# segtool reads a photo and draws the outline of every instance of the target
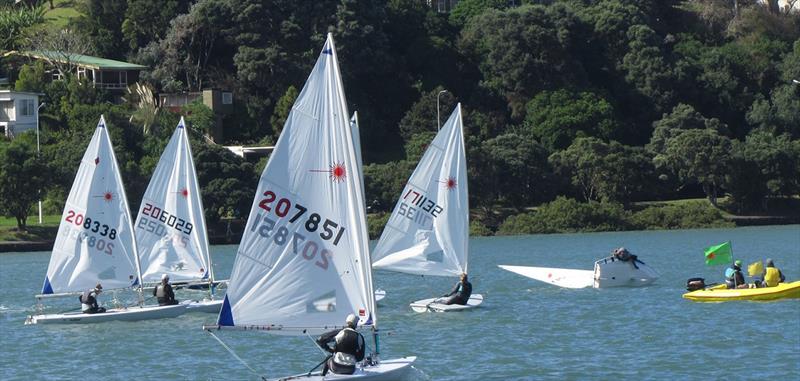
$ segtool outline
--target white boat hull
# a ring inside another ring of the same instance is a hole
[[[379,289],[374,291],[375,299],[375,301],[376,303],[380,301],[385,298],[386,294],[386,291],[381,289]]]
[[[25,324],[90,324],[111,321],[133,321],[176,317],[186,313],[186,304],[178,304],[167,306],[150,306],[110,309],[103,313],[87,314],[80,312],[76,312],[57,314],[32,315],[27,318]]]
[[[584,270],[520,266],[498,265],[502,269],[516,273],[526,277],[565,288],[580,288],[639,287],[648,285],[656,281],[659,277],[658,273],[641,261],[637,261],[635,267],[631,261],[620,261],[610,257],[596,261],[594,270]]]
[[[215,313],[219,313],[222,306],[223,300],[221,299],[205,299],[201,300],[193,300],[187,303],[187,312],[196,312]]]
[[[460,311],[477,307],[483,302],[483,296],[480,294],[472,294],[469,299],[466,305],[462,305],[454,304],[448,305],[440,303],[436,303],[435,301],[441,298],[432,298],[416,301],[410,304],[410,307],[416,312],[421,313],[429,311],[436,312],[443,312]]]
[[[399,380],[406,376],[411,370],[411,366],[416,359],[415,355],[396,359],[382,360],[379,364],[362,368],[358,368],[354,374],[348,375],[334,374],[330,372],[323,377],[320,372],[313,372],[310,374],[302,374],[278,379],[275,381],[304,380],[374,380]]]

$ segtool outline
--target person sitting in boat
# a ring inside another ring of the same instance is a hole
[[[358,320],[355,314],[349,314],[346,319],[346,326],[333,336],[332,333],[336,331],[321,336],[318,341],[321,347],[332,354],[325,363],[322,373],[323,377],[329,370],[336,374],[354,374],[356,367],[356,363],[363,360],[365,356],[365,340],[363,336],[355,330]],[[334,343],[333,348],[329,345],[332,341]]]
[[[169,282],[169,276],[166,274],[162,274],[161,281],[153,290],[153,296],[157,297],[158,302],[160,306],[170,305],[174,305],[178,303],[178,302],[175,298],[174,292],[170,283]]]
[[[466,305],[471,295],[472,289],[472,284],[468,281],[468,277],[466,273],[462,273],[460,276],[460,280],[456,284],[451,292],[442,296],[444,298],[448,298],[438,302],[446,305],[458,304],[459,305]]]
[[[81,309],[83,313],[92,314],[97,313],[101,313],[106,312],[106,308],[98,306],[97,298],[102,291],[102,286],[99,282],[95,287],[84,292],[79,298],[81,305]]]
[[[741,288],[747,288],[748,286],[745,281],[744,276],[742,272],[741,265],[742,264],[741,260],[736,260],[732,266],[726,270],[726,285],[728,289]]]
[[[763,287],[772,287],[776,286],[780,283],[785,282],[785,277],[779,269],[775,267],[772,259],[766,259],[766,266],[763,278]]]
[[[624,247],[621,247],[616,249],[612,252],[612,256],[617,259],[621,261],[630,262],[637,270],[638,268],[636,262],[638,258],[637,256],[632,254]]]

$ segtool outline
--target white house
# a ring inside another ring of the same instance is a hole
[[[6,137],[13,137],[22,132],[29,130],[34,130],[37,128],[38,118],[39,93],[19,92],[8,90],[0,90],[0,129]]]

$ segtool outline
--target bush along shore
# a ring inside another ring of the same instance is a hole
[[[685,200],[625,207],[621,204],[610,202],[582,202],[564,197],[558,197],[553,201],[522,212],[506,209],[491,210],[476,209],[471,212],[470,235],[474,237],[480,236],[567,233],[614,231],[722,228],[751,225],[794,224],[800,223],[800,213],[763,216],[738,216],[729,214],[714,206],[707,200]],[[28,226],[28,231],[21,232],[9,226],[0,228],[0,252],[51,250],[57,231],[57,224],[49,221],[48,226]],[[223,219],[209,225],[209,239],[212,244],[238,244],[246,224],[243,219]],[[391,214],[386,212],[367,214],[370,239],[378,239]],[[797,209],[789,205],[787,209],[791,211]]]

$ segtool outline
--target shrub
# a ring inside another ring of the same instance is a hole
[[[384,227],[387,223],[389,218],[392,215],[389,213],[378,213],[374,214],[368,214],[367,219],[369,238],[372,239],[378,239],[382,233]]]
[[[629,221],[630,212],[624,210],[621,204],[602,202],[581,203],[576,200],[563,197],[558,197],[557,199],[539,207],[537,211],[509,217],[500,226],[497,233],[499,235],[545,233],[563,233],[583,231],[604,231],[627,230],[632,227]]]
[[[476,220],[470,220],[469,232],[470,236],[490,236],[495,233],[489,228],[481,222]]]
[[[724,219],[721,212],[705,201],[692,201],[687,203],[664,205],[651,206],[632,214],[631,220],[632,224],[638,229],[650,230],[663,229],[682,229],[701,228],[724,227],[734,227],[735,223]]]

